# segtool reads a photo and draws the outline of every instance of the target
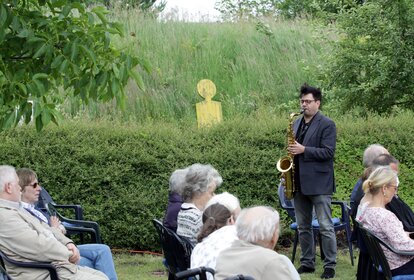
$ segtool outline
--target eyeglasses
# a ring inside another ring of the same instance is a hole
[[[40,188],[40,184],[37,182],[35,182],[35,183],[27,185],[27,186],[31,186],[34,190],[35,189],[39,186]]]
[[[304,104],[304,103],[308,105],[312,103],[312,102],[316,100],[308,100],[300,99],[300,103],[303,104]]]

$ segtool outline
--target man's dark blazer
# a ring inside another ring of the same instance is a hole
[[[313,118],[304,138],[302,145],[305,146],[305,152],[296,156],[299,162],[299,172],[301,189],[301,193],[305,195],[332,195],[335,190],[334,169],[333,163],[336,145],[336,127],[334,122],[318,111]],[[295,121],[293,127],[296,134],[303,116]]]

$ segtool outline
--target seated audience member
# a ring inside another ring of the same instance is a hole
[[[363,154],[363,165],[365,169],[371,167],[373,160],[377,157],[382,154],[389,154],[388,150],[380,144],[370,144],[365,150]],[[358,180],[354,187],[350,197],[351,211],[351,215],[354,219],[358,208],[360,201],[364,195],[362,188],[363,181],[367,178],[363,176],[366,172],[364,170],[364,173]]]
[[[65,228],[56,216],[52,216],[46,215],[34,206],[38,201],[41,188],[38,182],[37,174],[33,170],[26,168],[17,169],[17,174],[19,178],[19,183],[22,189],[21,204],[27,211],[42,222],[61,231],[63,234],[67,234]],[[80,260],[78,265],[85,266],[101,271],[111,280],[117,280],[117,275],[115,269],[111,251],[107,245],[101,244],[84,244],[77,246],[80,254]]]
[[[229,248],[223,250],[219,255],[217,259],[215,279],[222,280],[228,277],[242,274],[245,276],[250,276],[257,280],[294,279],[301,279],[290,260],[285,256],[277,253],[274,249],[279,236],[279,215],[277,211],[270,207],[259,206],[242,210],[236,222],[237,235],[240,240],[235,240]]]
[[[205,165],[196,163],[190,166],[185,178],[185,186],[182,195],[184,201],[178,214],[177,221],[177,234],[186,238],[194,245],[196,244],[198,235],[202,226],[202,212],[204,209],[207,202],[212,198],[217,187],[221,185],[222,181],[222,178],[218,172],[210,165]]]
[[[216,203],[218,203],[224,206],[230,211],[233,218],[235,221],[241,210],[240,205],[238,198],[231,194],[227,192],[224,192],[213,196],[207,203],[205,207],[206,208]]]
[[[203,226],[198,237],[198,243],[194,248],[191,255],[191,268],[195,268],[203,266],[215,269],[216,265],[216,260],[219,253],[230,246],[234,240],[238,239],[234,222],[233,216],[229,210],[224,206],[218,203],[216,203],[207,207],[203,212]],[[214,279],[212,275],[208,275],[208,279]]]
[[[14,168],[10,166],[3,166],[0,169],[0,219],[2,222],[0,229],[0,249],[9,257],[17,261],[30,262],[49,262],[56,266],[58,277],[61,279],[76,280],[101,280],[108,279],[106,275],[99,271],[90,268],[77,265],[80,258],[79,252],[73,241],[62,234],[60,230],[51,227],[30,214],[20,206],[21,190],[18,177]],[[49,279],[49,274],[48,270],[19,267],[6,263],[6,270],[13,280],[41,279]]]
[[[397,218],[395,214],[385,208],[386,204],[389,203],[398,191],[398,178],[396,172],[388,166],[380,166],[374,170],[364,182],[363,187],[365,194],[359,205],[356,218],[364,228],[366,228],[395,248],[402,251],[414,251],[414,241],[410,238],[408,233],[404,230],[402,222]],[[386,248],[382,247],[389,264],[393,276],[401,275],[414,274],[414,256],[404,256],[395,254]]]
[[[401,199],[399,195],[396,194],[392,199],[386,206],[386,209],[394,213],[397,217],[403,224],[405,231],[410,232],[414,232],[414,213],[410,207]],[[375,158],[372,165],[376,167],[381,166],[388,166],[398,174],[399,172],[399,161],[391,155],[387,154],[383,154]]]
[[[166,227],[176,232],[177,230],[177,217],[183,202],[181,195],[184,187],[185,179],[186,173],[187,175],[188,168],[184,169],[179,169],[174,171],[171,176],[169,180],[169,190],[168,203],[163,223]]]

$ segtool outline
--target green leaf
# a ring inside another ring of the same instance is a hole
[[[77,59],[78,51],[78,46],[76,42],[75,41],[72,45],[71,50],[71,61],[75,61],[76,57]]]
[[[26,86],[22,83],[16,83],[16,84],[24,94],[25,95],[27,95],[27,90]]]
[[[32,102],[34,103],[34,108],[33,117],[36,118],[39,116],[40,116],[42,109],[40,103],[36,101]]]
[[[142,77],[137,72],[133,70],[129,70],[128,73],[134,80],[139,88],[144,91],[145,91],[145,87]]]
[[[54,69],[58,67],[60,64],[61,66],[62,61],[64,58],[64,56],[62,55],[60,55],[56,57],[55,58],[52,63],[51,66],[52,69]]]
[[[106,24],[108,23],[106,18],[104,14],[100,11],[94,11],[93,9],[93,11],[98,17],[104,25],[108,25]]]
[[[43,55],[45,52],[47,48],[47,44],[43,44],[36,52],[33,57],[33,58],[37,58]]]
[[[4,130],[4,129],[12,127],[12,126],[16,119],[16,113],[13,109],[13,111],[7,114],[5,120],[3,121],[2,130]]]
[[[121,23],[115,22],[113,23],[112,24],[112,25],[118,32],[122,37],[125,36],[125,32],[124,27]]]
[[[40,80],[34,79],[33,81],[35,84],[38,90],[38,93],[41,95],[45,94],[46,92],[45,88],[43,84]]]
[[[30,34],[29,30],[25,28],[26,29],[22,29],[17,35],[17,37],[21,38],[25,38],[29,36]]]
[[[48,79],[49,77],[49,75],[45,73],[36,73],[32,78],[33,80],[38,79]]]
[[[35,124],[37,132],[40,132],[42,130],[43,126],[43,125],[42,121],[41,116],[39,116],[35,118]]]
[[[30,122],[32,118],[33,113],[32,109],[33,111],[33,106],[32,102],[27,102],[27,105],[25,107],[24,118],[25,124],[31,123]]]
[[[5,5],[4,4],[0,4],[0,29],[4,29],[3,28],[7,20],[7,15],[8,17],[7,13],[8,11]]]
[[[59,70],[61,73],[65,73],[68,67],[68,60],[64,59],[62,63],[59,68]]]
[[[51,117],[52,117],[50,113],[49,114],[49,110],[45,107],[41,114],[41,117],[43,126],[45,126],[51,121]]]
[[[93,51],[90,50],[90,49],[83,45],[79,45],[79,46],[89,57],[93,62],[95,65],[96,63],[96,57]]]

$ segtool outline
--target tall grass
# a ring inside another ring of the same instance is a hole
[[[105,115],[114,118],[121,118],[141,121],[151,119],[170,120],[195,119],[195,103],[203,100],[197,93],[196,88],[197,82],[202,79],[210,79],[216,84],[217,94],[213,99],[222,102],[224,118],[230,118],[236,115],[249,115],[260,110],[277,110],[280,105],[296,99],[298,87],[305,81],[312,83],[316,80],[315,70],[320,62],[322,55],[326,50],[324,44],[314,35],[311,23],[306,21],[268,21],[269,29],[273,34],[267,35],[257,30],[255,22],[230,23],[212,23],[164,22],[142,15],[136,10],[118,11],[112,16],[126,26],[127,34],[125,38],[113,38],[118,47],[128,48],[140,58],[149,62],[152,71],[148,74],[141,70],[147,90],[141,91],[132,82],[127,88],[128,102],[124,113],[119,113],[114,104],[99,106],[95,104],[89,106],[89,112],[92,116],[99,117]]]

